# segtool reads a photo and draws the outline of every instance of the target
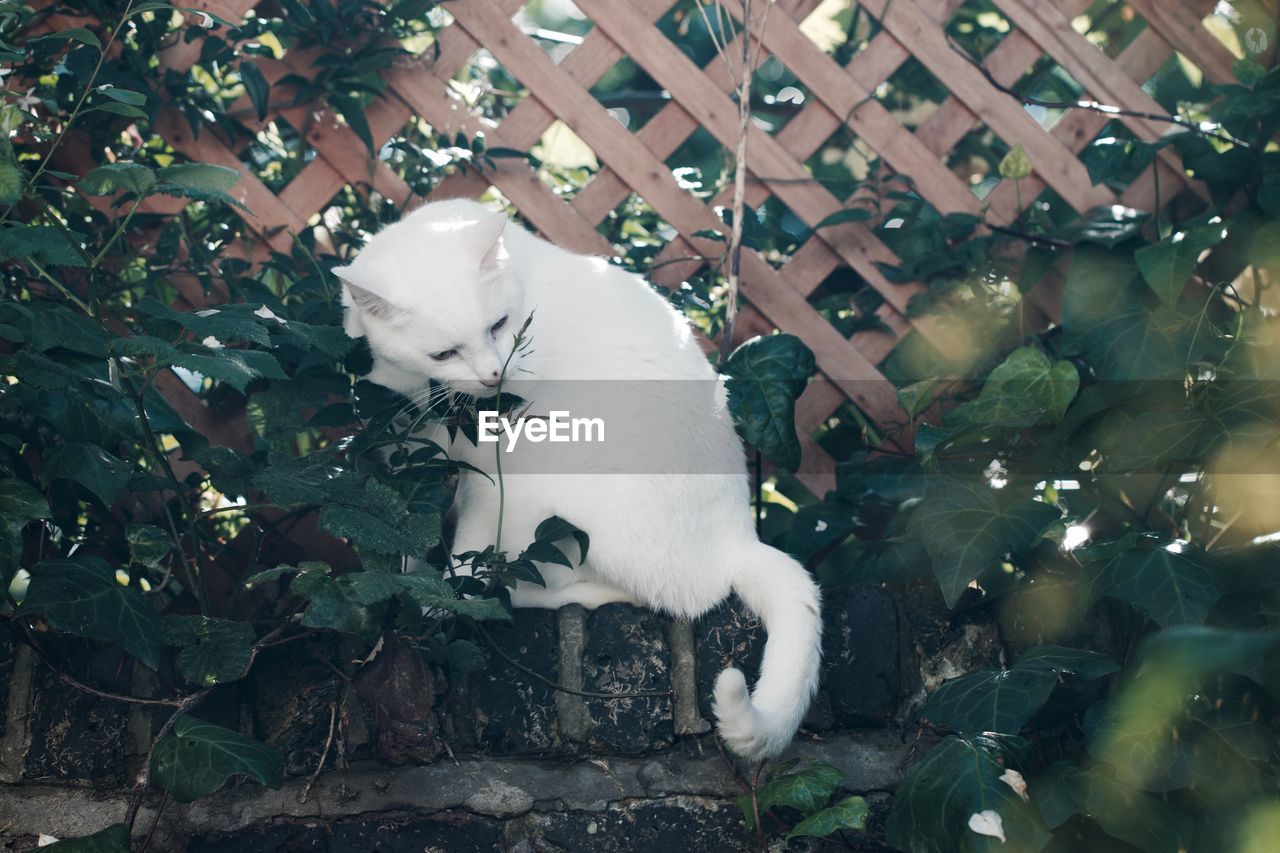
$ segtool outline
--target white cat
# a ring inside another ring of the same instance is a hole
[[[547,587],[519,582],[511,593],[514,606],[556,608],[573,602],[592,608],[611,602],[633,602],[681,617],[697,617],[735,592],[761,619],[768,634],[759,680],[750,695],[742,671],[729,667],[717,676],[713,701],[720,735],[736,754],[754,760],[775,756],[787,746],[806,712],[818,684],[821,637],[819,592],[805,569],[792,558],[759,541],[752,526],[744,452],[725,406],[723,389],[685,319],[639,276],[551,245],[473,201],[432,202],[379,233],[349,266],[334,271],[343,281],[347,334],[367,337],[375,359],[370,379],[410,396],[421,395],[431,379],[478,398],[492,397],[499,384],[531,403],[530,416],[557,411],[602,418],[606,441],[597,446],[521,442],[509,453],[458,436],[449,453],[493,475],[496,453],[501,451],[505,490],[502,543],[515,551],[533,541],[536,524],[555,514],[590,534],[586,563],[572,570],[554,565],[541,566]],[[453,554],[482,549],[496,541],[500,493],[492,480],[464,470],[455,501],[458,520]],[[531,314],[528,347],[512,356],[515,332]]]

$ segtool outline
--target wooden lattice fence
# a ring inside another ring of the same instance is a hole
[[[1077,155],[1116,117],[1136,138],[1151,141],[1170,130],[1165,122],[1088,110],[1067,110],[1048,127],[1000,87],[1017,83],[1031,64],[1047,57],[1080,85],[1085,98],[1137,113],[1164,113],[1143,86],[1177,51],[1214,83],[1231,82],[1233,55],[1203,24],[1213,0],[1129,0],[1124,14],[1141,16],[1147,26],[1121,51],[1110,57],[1074,28],[1071,20],[1091,6],[1090,0],[993,0],[1011,30],[978,64],[955,48],[944,27],[967,0],[866,0],[859,5],[879,28],[845,66],[815,42],[802,26],[822,0],[777,0],[765,20],[765,3],[756,1],[749,32],[762,39],[762,57],[776,57],[804,86],[808,97],[776,132],[750,127],[748,204],[757,207],[773,196],[811,229],[847,203],[812,176],[806,162],[842,127],[891,172],[912,177],[916,190],[941,212],[984,213],[991,224],[1010,224],[1047,189],[1076,211],[1117,204],[1148,210],[1186,188],[1196,193],[1172,148],[1164,147],[1152,166],[1120,193],[1093,181]],[[723,244],[696,236],[701,230],[727,230],[713,208],[730,202],[731,188],[708,200],[683,187],[668,160],[699,129],[732,151],[738,135],[733,76],[722,55],[700,68],[656,23],[672,11],[673,0],[576,0],[591,29],[558,62],[514,19],[522,0],[457,0],[441,5],[448,19],[432,49],[386,73],[387,95],[369,106],[366,119],[379,145],[417,117],[442,134],[485,134],[488,146],[527,150],[558,120],[593,150],[600,169],[571,199],[560,196],[528,162],[514,158],[446,178],[432,191],[432,197],[477,196],[494,187],[548,238],[577,251],[609,255],[615,250],[597,226],[634,193],[678,233],[659,254],[652,278],[674,286],[723,251]],[[797,413],[805,456],[801,479],[820,493],[829,485],[834,462],[809,436],[847,400],[900,443],[911,439],[894,390],[878,366],[912,330],[944,350],[953,343],[945,326],[926,316],[908,317],[908,302],[924,285],[891,283],[880,266],[900,263],[878,235],[875,220],[822,227],[782,262],[747,250],[742,263],[742,292],[748,304],[735,327],[738,338],[780,329],[802,337],[816,355],[820,374],[801,399]],[[193,160],[226,165],[244,173],[234,192],[246,206],[243,218],[252,238],[235,249],[251,261],[288,249],[295,233],[323,226],[321,215],[344,185],[409,206],[417,201],[409,185],[386,163],[369,160],[365,146],[343,122],[313,105],[290,106],[287,91],[272,86],[272,108],[260,127],[280,119],[301,130],[315,156],[276,194],[242,163],[243,138],[232,145],[211,131],[195,137],[177,109],[161,107],[157,129],[175,149]],[[981,199],[947,161],[949,153],[977,127],[987,128],[1008,146],[1022,146],[1035,172],[1018,186],[1000,181]],[[846,337],[811,304],[810,297],[833,272],[846,265],[881,296],[880,326]],[[592,92],[592,87],[625,56],[649,74],[670,97],[639,130],[629,131]],[[528,94],[496,125],[473,111],[453,81],[482,49],[519,81]],[[877,90],[913,57],[950,93],[914,130],[877,98]],[[1049,275],[1023,304],[1024,320],[1043,325],[1057,316],[1057,282]],[[199,400],[178,381],[168,381],[162,387],[191,422],[215,435],[227,427],[210,423]],[[259,59],[261,70],[273,85],[288,74],[309,74],[309,52],[294,48],[281,60]],[[161,68],[184,71],[199,59],[200,40],[176,43],[161,54]],[[213,0],[200,5],[223,19],[241,20],[256,0]],[[68,144],[61,154],[68,170],[92,165],[90,151]],[[196,283],[177,281],[190,307],[208,301]],[[150,198],[145,211],[174,214],[184,202]],[[741,0],[723,0],[725,11],[740,20]],[[53,17],[47,25],[56,28],[76,23]],[[740,54],[740,43],[730,43],[726,55]]]

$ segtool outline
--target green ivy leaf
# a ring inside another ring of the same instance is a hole
[[[1038,541],[1048,527],[1060,518],[1060,512],[1052,505],[1026,500],[1004,507],[998,504],[994,490],[980,480],[931,479],[923,500],[913,513],[908,530],[925,544],[948,607],[953,607],[970,583],[1000,563],[1006,554],[1024,550]]]
[[[267,787],[278,788],[283,784],[283,758],[280,751],[238,733],[187,715],[179,715],[176,720],[172,731],[156,744],[152,761],[152,777],[180,803],[187,803],[216,792],[233,776],[249,776]]]
[[[1069,675],[1088,680],[1099,678],[1120,671],[1120,666],[1112,657],[1098,652],[1049,644],[1034,646],[1021,654],[1013,669],[1025,671],[1043,670],[1059,675]]]
[[[1214,578],[1215,562],[1209,554],[1181,542],[1157,547],[1145,544],[1122,552],[1098,564],[1090,585],[1091,598],[1114,597],[1129,603],[1162,626],[1203,623],[1211,606],[1222,596],[1223,590]]]
[[[163,645],[162,621],[152,606],[138,589],[120,584],[113,569],[101,558],[90,556],[48,559],[30,567],[31,578],[26,597],[18,609],[18,614],[42,616],[54,629],[98,640],[118,643],[152,669],[158,669]]]
[[[126,530],[126,537],[130,550],[130,563],[155,568],[173,550],[173,542],[168,533],[153,525],[147,524],[130,524]]]
[[[805,389],[808,379],[817,367],[813,354],[799,338],[785,334],[752,338],[734,350],[724,365],[730,412],[746,440],[785,469],[795,471],[800,463],[801,452],[794,421],[795,401]]]
[[[77,838],[63,839],[53,844],[40,848],[43,851],[58,851],[58,853],[131,853],[131,842],[129,830],[124,824],[114,824],[91,835]]]
[[[1067,334],[1077,340],[1087,355],[1097,377],[1106,380],[1155,379],[1181,379],[1186,370],[1172,332],[1174,325],[1167,316],[1151,309],[1135,262],[1130,254],[1093,247],[1078,247],[1072,259],[1062,302],[1062,323]]]
[[[947,414],[948,426],[982,424],[1023,427],[1044,423],[1053,424],[1060,422],[1079,389],[1079,374],[1074,365],[1066,360],[1053,361],[1037,347],[1024,347],[1014,351],[990,373],[977,399],[957,407]]]
[[[930,378],[908,385],[897,390],[897,399],[900,405],[913,418],[917,416],[933,402],[934,391],[940,380],[936,378]]]
[[[70,480],[83,486],[95,495],[102,504],[109,507],[132,477],[132,469],[128,464],[97,446],[85,443],[71,443],[59,446],[46,455],[42,476],[47,483],[55,479]]]
[[[1069,762],[1057,762],[1038,775],[1030,786],[1031,795],[1039,805],[1042,816],[1050,829],[1055,829],[1077,814],[1090,818],[1107,834],[1139,849],[1153,853],[1178,853],[1192,848],[1193,825],[1190,816],[1177,810],[1159,798],[1124,785],[1099,769],[1085,769]]]
[[[825,805],[844,776],[842,771],[823,761],[813,761],[805,770],[778,773],[757,791],[757,805],[761,813],[775,806],[785,806],[795,809],[808,816]],[[754,817],[749,796],[739,800],[750,831],[754,828]]]
[[[1112,247],[1137,235],[1142,226],[1149,218],[1150,214],[1118,205],[1094,207],[1080,215],[1077,219],[1057,230],[1053,236],[1071,243],[1095,243],[1108,247]]]
[[[1172,307],[1177,305],[1185,285],[1195,271],[1199,257],[1205,250],[1222,242],[1227,237],[1227,227],[1220,221],[1214,224],[1179,231],[1157,243],[1142,247],[1134,255],[1139,270],[1147,283],[1165,305]]]
[[[864,831],[869,810],[866,800],[860,796],[851,796],[834,805],[816,812],[802,820],[787,834],[787,839],[802,837],[827,837],[840,830],[850,829]]]
[[[971,815],[994,810],[1001,818],[1010,850],[1041,850],[1052,838],[1035,812],[1002,778],[1006,770],[1022,763],[1030,745],[1020,738],[995,735],[980,735],[970,738],[948,737],[912,766],[900,784],[886,824],[887,840],[891,846],[913,853],[966,853],[1001,849],[997,840],[975,833],[968,827]]]
[[[253,629],[246,623],[194,615],[170,615],[165,616],[163,622],[166,644],[181,648],[176,661],[178,670],[190,683],[204,687],[238,680],[246,674],[252,659],[252,647],[256,639]]]
[[[949,727],[962,734],[975,734],[986,732],[1017,734],[1045,703],[1057,682],[1057,675],[1051,671],[1030,669],[1020,670],[1015,668],[1007,671],[990,670],[973,673],[946,681],[931,696],[923,712],[925,717],[936,724]]]
[[[48,518],[51,513],[44,496],[32,486],[18,479],[8,478],[0,480],[0,590],[7,590],[21,558],[22,546],[22,530],[30,522]]]

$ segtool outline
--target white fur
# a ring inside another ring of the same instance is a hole
[[[745,459],[715,375],[684,318],[644,281],[597,258],[576,255],[547,243],[473,201],[431,202],[376,236],[350,267],[341,270],[349,334],[367,336],[375,358],[370,378],[408,395],[422,392],[430,378],[480,397],[512,348],[514,333],[532,311],[529,351],[513,359],[503,386],[534,402],[534,413],[557,409],[577,415],[606,412],[607,442],[600,448],[524,443],[502,459],[506,492],[502,546],[514,551],[531,542],[538,522],[557,514],[591,535],[587,563],[572,570],[543,566],[548,588],[519,583],[511,595],[515,606],[553,607],[629,601],[682,617],[696,617],[735,592],[761,619],[769,635],[760,676],[752,695],[737,668],[720,672],[713,697],[720,734],[735,753],[752,760],[775,756],[789,744],[817,688],[821,637],[819,593],[809,575],[794,559],[758,541],[751,522]],[[486,478],[464,471],[455,504],[459,516],[454,553],[482,549],[495,541],[499,492]],[[460,437],[449,452],[491,473],[494,468],[494,444],[475,446]],[[451,349],[460,351],[447,362],[434,362],[428,355]],[[495,337],[489,328],[505,314],[511,318]],[[561,382],[557,380],[610,380],[614,382]]]

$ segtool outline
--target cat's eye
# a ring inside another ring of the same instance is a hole
[[[445,361],[453,357],[457,352],[456,348],[432,354],[430,356],[434,361],[441,362]]]
[[[502,318],[490,327],[491,334],[497,334],[506,324],[508,320],[508,315],[504,315]]]

